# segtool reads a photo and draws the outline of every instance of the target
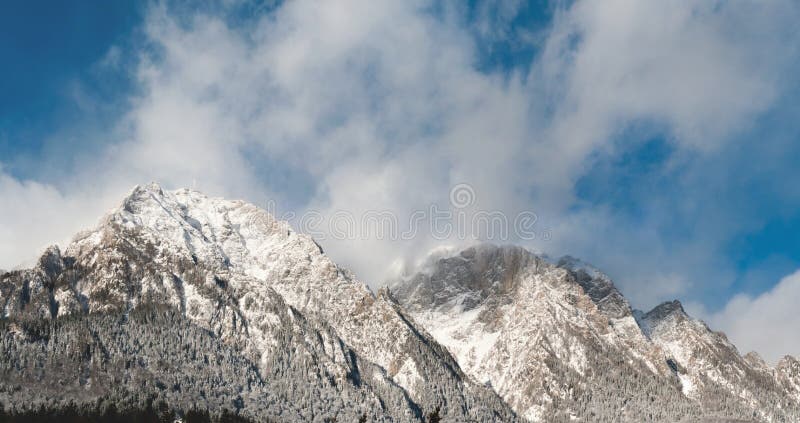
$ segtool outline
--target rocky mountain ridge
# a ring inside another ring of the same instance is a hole
[[[666,302],[645,313],[633,309],[608,276],[589,265],[569,256],[555,261],[514,246],[479,245],[447,256],[435,255],[417,271],[390,283],[393,294],[417,321],[454,354],[466,372],[496,390],[520,415],[534,422],[581,417],[596,411],[590,420],[625,421],[797,421],[800,417],[796,387],[795,359],[789,356],[772,369],[754,354],[742,356],[723,334],[711,330],[702,322],[688,316],[678,301]],[[623,404],[613,402],[625,391]]]
[[[278,373],[278,384],[290,391],[271,392],[271,396],[290,398],[305,389],[304,401],[319,412],[302,414],[302,420],[320,420],[367,415],[372,420],[418,421],[435,409],[444,417],[482,421],[515,420],[514,413],[489,389],[470,382],[450,355],[424,331],[412,325],[399,307],[384,295],[374,295],[367,286],[329,260],[313,240],[294,231],[264,211],[243,202],[213,199],[188,189],[168,193],[155,184],[137,188],[95,228],[79,234],[62,254],[56,247],[47,250],[34,269],[7,273],[0,278],[0,307],[4,319],[19,328],[4,332],[8,345],[30,341],[47,350],[53,340],[34,336],[23,330],[29,322],[54,322],[72,318],[87,323],[96,316],[130,316],[133,312],[164,309],[178,314],[168,319],[203,330],[262,375],[259,382],[239,386],[241,400],[228,403],[229,411],[256,420],[279,419],[286,411],[259,400],[264,387],[274,382],[263,377]],[[26,356],[6,369],[3,381],[18,381],[1,387],[0,401],[8,408],[25,406],[21,399],[40,387],[19,382],[31,363],[43,358]],[[116,355],[96,352],[110,350],[102,333],[118,329],[103,327],[91,340],[84,358],[91,363],[102,362],[95,377],[69,382],[86,388],[112,368]],[[168,385],[159,380],[147,380],[144,385],[164,386],[154,395],[175,404]],[[188,386],[193,393],[181,401],[214,410],[214,400],[197,401],[197,388]],[[96,401],[91,395],[67,395],[55,398],[66,403]],[[162,374],[147,365],[142,366],[156,379]],[[70,355],[71,345],[53,353]],[[291,386],[310,377],[309,386]],[[164,361],[160,355],[143,360]],[[294,379],[295,369],[305,375]],[[276,357],[289,357],[276,365]],[[327,400],[339,396],[343,401]]]
[[[800,417],[800,362],[788,356],[771,368],[755,354],[741,355],[726,337],[687,315],[678,301],[665,303],[646,313],[634,310],[607,275],[571,256],[553,261],[519,247],[484,245],[433,257],[419,269],[375,293],[353,275],[330,260],[315,241],[251,204],[208,197],[192,190],[167,191],[153,184],[138,187],[92,229],[79,233],[65,249],[47,248],[33,268],[0,273],[0,382],[0,417],[41,412],[115,416],[119,413],[158,412],[164,421],[196,415],[248,421],[428,421],[593,421],[797,421]]]

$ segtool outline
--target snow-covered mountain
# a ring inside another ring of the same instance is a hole
[[[608,276],[587,264],[569,256],[553,262],[518,247],[477,246],[447,256],[435,255],[416,272],[390,283],[393,295],[419,323],[455,355],[463,369],[482,383],[492,387],[522,416],[533,421],[575,420],[592,421],[730,421],[800,421],[797,392],[798,362],[789,356],[773,369],[752,354],[743,358],[722,334],[711,331],[701,322],[687,316],[678,302],[664,303],[646,314],[633,310]]]
[[[165,191],[156,185],[138,187],[92,229],[78,234],[64,250],[48,248],[33,268],[0,273],[0,421],[11,415],[139,416],[133,420],[198,416],[255,421],[425,421],[440,416],[446,421],[721,421],[800,421],[800,362],[788,356],[772,368],[754,354],[742,356],[725,337],[686,315],[679,302],[665,303],[647,313],[635,311],[606,274],[570,256],[553,262],[521,248],[482,245],[445,255],[435,254],[419,269],[376,293],[329,259],[315,241],[251,204],[208,197],[192,190]]]
[[[661,304],[639,318],[643,332],[673,361],[676,373],[682,381],[682,393],[690,398],[696,399],[710,407],[725,407],[736,411],[739,415],[751,417],[756,420],[779,421],[797,421],[800,417],[800,405],[794,392],[782,387],[779,367],[771,368],[754,352],[741,356],[736,348],[723,333],[712,331],[701,321],[689,317],[678,300]]]
[[[193,191],[164,192],[157,184],[137,188],[95,228],[78,235],[62,254],[55,246],[47,251],[34,269],[9,273],[0,278],[0,305],[6,325],[2,355],[12,351],[28,351],[5,366],[0,399],[5,406],[28,407],[27,399],[53,382],[45,370],[31,383],[23,382],[37,360],[46,362],[52,358],[34,354],[40,346],[58,357],[72,357],[70,349],[85,347],[68,343],[59,350],[53,334],[41,338],[28,322],[86,320],[89,325],[101,316],[147,316],[149,311],[167,309],[178,313],[168,318],[179,326],[200,328],[236,358],[230,364],[245,363],[254,370],[256,382],[245,383],[224,363],[213,369],[217,381],[229,378],[236,387],[229,411],[257,420],[295,415],[286,421],[337,419],[348,421],[366,414],[369,419],[417,420],[438,408],[441,417],[481,421],[514,420],[514,413],[489,389],[469,381],[450,354],[424,331],[412,325],[399,306],[382,293],[373,294],[367,286],[333,263],[312,239],[293,230],[264,211],[247,203],[210,198]],[[153,366],[167,359],[168,350],[144,357],[120,357],[139,350],[136,346],[116,345],[121,352],[113,353],[116,328],[97,325],[84,354],[91,377],[61,380],[71,388],[52,391],[51,401],[92,403],[102,392],[97,381],[111,378],[114,360],[138,360],[142,372],[150,375],[144,386],[157,385],[154,394],[170,403],[216,409],[220,398],[210,398],[189,381],[174,389]],[[289,405],[286,411],[275,405],[283,397]],[[264,404],[263,395],[279,398]],[[309,404],[295,411],[290,404]],[[130,384],[136,383],[126,375],[121,379]],[[192,379],[212,376],[201,372]],[[162,340],[146,339],[148,345]]]

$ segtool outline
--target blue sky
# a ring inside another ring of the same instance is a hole
[[[62,130],[77,131],[76,121],[95,125],[103,118],[113,120],[114,106],[128,92],[128,75],[123,73],[99,72],[97,68],[111,46],[128,41],[141,21],[143,9],[134,2],[119,1],[92,5],[85,3],[22,1],[4,2],[0,23],[0,52],[4,64],[0,73],[0,153],[7,170],[30,174],[25,165],[15,169],[14,161],[26,161],[39,155],[53,136]],[[104,108],[98,111],[108,116],[86,116],[76,101],[76,96],[87,96],[93,101],[104,103]]]
[[[135,184],[156,180],[168,187],[192,185],[216,195],[245,198],[258,203],[274,198],[282,210],[332,212],[344,208],[361,211],[375,207],[406,215],[426,205],[447,200],[450,186],[466,182],[475,188],[480,207],[509,213],[533,209],[553,239],[522,243],[541,252],[578,255],[611,274],[636,306],[647,308],[674,297],[748,346],[751,329],[733,315],[759,312],[761,306],[777,311],[774,319],[785,319],[772,293],[800,268],[799,107],[797,5],[784,0],[762,7],[740,3],[709,5],[680,2],[668,7],[656,2],[473,1],[466,7],[457,2],[390,1],[380,6],[351,0],[316,5],[306,0],[288,3],[204,2],[192,6],[120,1],[91,5],[76,3],[3,2],[0,21],[0,176],[2,268],[30,259],[48,242],[63,242],[76,230],[91,224]],[[371,240],[330,241],[325,249],[375,286],[398,261],[413,261],[438,244],[425,237],[407,244]]]

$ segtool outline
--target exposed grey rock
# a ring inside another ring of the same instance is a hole
[[[612,318],[622,318],[631,315],[632,311],[629,303],[617,289],[609,277],[595,268],[571,256],[564,256],[558,262],[558,266],[568,270],[590,298],[596,303],[598,307],[603,313]]]
[[[699,407],[680,395],[679,384],[657,350],[646,342],[630,312],[618,318],[607,315],[576,279],[575,274],[586,275],[585,271],[567,267],[566,263],[556,266],[520,247],[490,245],[486,243],[446,257],[434,257],[420,272],[391,283],[393,294],[415,319],[453,352],[462,368],[478,380],[492,387],[522,416],[534,421],[555,421],[576,419],[590,421],[616,421],[677,420],[693,418],[699,414]],[[654,410],[651,403],[656,399],[670,404],[666,408]],[[611,298],[607,293],[598,299]]]
[[[742,356],[737,349],[727,338],[724,333],[712,331],[705,323],[689,316],[678,301],[664,302],[643,315],[639,321],[642,329],[653,343],[663,350],[665,357],[674,364],[675,373],[681,380],[683,394],[701,404],[708,415],[716,417],[722,416],[755,421],[795,421],[800,419],[800,402],[796,392],[786,388],[787,382],[793,378],[790,371],[782,376],[778,368],[773,369],[766,365],[757,355],[752,353]]]
[[[437,407],[445,421],[517,421],[519,416],[534,421],[636,422],[647,421],[797,421],[800,417],[800,363],[789,355],[772,368],[755,354],[741,355],[725,336],[688,315],[678,301],[664,303],[646,313],[632,309],[608,276],[578,259],[565,257],[554,264],[520,247],[483,245],[431,259],[418,271],[375,293],[323,254],[321,246],[258,208],[242,202],[210,198],[190,190],[168,192],[155,185],[138,187],[94,228],[81,233],[63,250],[50,246],[33,268],[0,273],[0,414],[77,408],[99,414],[106,410],[164,409],[178,417],[199,410],[217,419],[231,415],[254,421],[419,421]]]
[[[288,225],[247,203],[210,198],[189,190],[166,192],[155,184],[137,188],[94,229],[80,233],[62,254],[57,248],[48,249],[34,268],[10,273],[0,277],[0,301],[9,338],[23,344],[6,343],[0,355],[39,351],[37,347],[26,346],[30,337],[24,329],[27,324],[68,321],[82,327],[105,315],[101,329],[112,332],[136,329],[138,343],[161,344],[170,333],[147,328],[151,320],[129,320],[138,313],[155,308],[168,310],[176,324],[188,325],[211,336],[207,344],[220,343],[236,360],[190,377],[182,389],[189,392],[186,402],[166,401],[180,411],[190,404],[213,411],[222,403],[208,392],[201,396],[191,380],[209,379],[242,387],[233,370],[222,371],[229,365],[254,367],[265,386],[250,392],[254,398],[266,395],[292,403],[301,395],[311,414],[303,407],[286,421],[318,421],[339,416],[350,422],[365,413],[379,420],[416,421],[438,406],[444,418],[478,421],[515,420],[514,414],[491,389],[475,384],[465,376],[451,355],[425,332],[414,326],[399,307],[386,296],[376,295],[325,256],[314,241],[289,229]],[[145,372],[154,373],[152,366],[172,354],[181,356],[180,351],[158,349],[143,355],[127,355],[137,350],[120,346],[116,351],[101,354],[105,365],[93,367],[91,380],[105,380],[120,372],[119,363],[142,359]],[[49,380],[44,376],[32,383],[3,388],[14,394],[7,405],[17,410],[25,404],[18,399],[34,397]],[[48,373],[50,364],[64,361],[47,359],[43,368],[20,356],[21,364],[12,366],[4,381],[23,380],[30,371]],[[235,408],[236,413],[260,420],[274,415],[271,406],[256,403]],[[69,358],[72,350],[107,348],[107,342],[93,335],[61,350]],[[92,404],[92,396],[85,397],[77,391],[65,391],[56,404]],[[124,377],[120,390],[130,393],[140,390],[139,381]],[[164,372],[181,371],[177,362],[170,361],[162,366]],[[127,393],[114,397],[124,402]]]
[[[714,332],[703,323],[690,317],[678,301],[665,302],[646,313],[634,311],[607,275],[577,259],[565,256],[554,264],[521,248],[482,245],[446,256],[436,256],[423,265],[418,272],[391,283],[393,295],[417,321],[453,352],[463,369],[478,380],[494,388],[521,415],[534,421],[574,420],[585,421],[795,421],[800,419],[800,365],[792,358],[784,359],[774,370],[753,354],[742,357],[722,333]]]

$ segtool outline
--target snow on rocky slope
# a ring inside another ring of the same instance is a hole
[[[755,352],[741,356],[736,348],[723,333],[711,331],[703,322],[689,317],[678,300],[661,304],[640,317],[640,323],[645,334],[664,351],[665,356],[674,364],[675,371],[681,379],[684,396],[700,401],[708,408],[725,408],[735,410],[738,414],[766,421],[790,421],[800,418],[800,404],[793,392],[781,386],[780,366],[773,370]]]
[[[414,403],[409,415],[440,407],[442,415],[473,420],[513,419],[513,414],[491,390],[470,382],[447,351],[408,321],[400,307],[383,294],[374,295],[367,286],[333,263],[312,239],[296,232],[261,209],[244,202],[210,198],[191,190],[167,192],[155,184],[136,188],[119,207],[105,216],[96,228],[79,234],[62,254],[54,247],[45,253],[36,269],[8,274],[0,281],[0,304],[4,318],[43,319],[98,313],[123,313],[152,304],[164,304],[178,310],[192,322],[217,334],[222,342],[237,345],[266,372],[270,358],[283,347],[278,335],[287,318],[282,311],[276,312],[275,301],[284,301],[292,312],[331,328],[331,338],[320,339],[327,357],[316,357],[343,381],[353,370],[345,350],[384,369],[387,375],[374,372],[369,384],[399,384]]]
[[[668,379],[668,367],[657,362],[653,348],[642,347],[635,350],[628,348],[636,324],[630,315],[615,317],[614,325],[575,281],[570,271],[553,265],[521,248],[482,245],[436,261],[427,273],[419,273],[392,285],[392,293],[417,321],[453,352],[464,370],[481,382],[491,385],[519,414],[533,421],[550,421],[567,417],[587,418],[586,409],[612,406],[617,390],[637,388],[641,409],[630,406],[623,416],[632,420],[643,416],[650,395],[664,396],[678,391],[678,381]],[[675,416],[691,413],[691,404],[675,403]],[[628,375],[613,374],[605,370],[618,367]],[[601,389],[610,394],[607,398],[599,393]]]
[[[797,364],[788,357],[774,370],[752,357],[746,359],[720,334],[710,331],[703,323],[687,317],[678,303],[667,303],[648,313],[634,312],[606,274],[569,256],[552,263],[521,248],[481,245],[443,257],[434,256],[417,272],[390,283],[393,296],[440,342],[450,349],[466,372],[494,389],[521,415],[535,422],[568,419],[590,421],[697,421],[703,419],[740,419],[744,421],[794,421],[800,418],[797,408]]]
[[[138,187],[93,229],[80,233],[64,251],[50,247],[32,269],[0,274],[0,357],[0,407],[7,409],[70,404],[142,404],[156,397],[182,408],[228,409],[251,420],[304,421],[356,421],[365,416],[374,421],[418,421],[437,407],[446,421],[514,421],[519,416],[532,421],[638,422],[647,421],[800,421],[800,363],[788,355],[772,369],[755,354],[741,356],[727,338],[688,316],[678,302],[664,303],[648,313],[634,311],[606,274],[570,256],[553,262],[517,247],[482,245],[451,254],[432,256],[423,267],[376,293],[325,256],[318,244],[251,204],[208,197],[192,190],[165,191],[156,185]]]

